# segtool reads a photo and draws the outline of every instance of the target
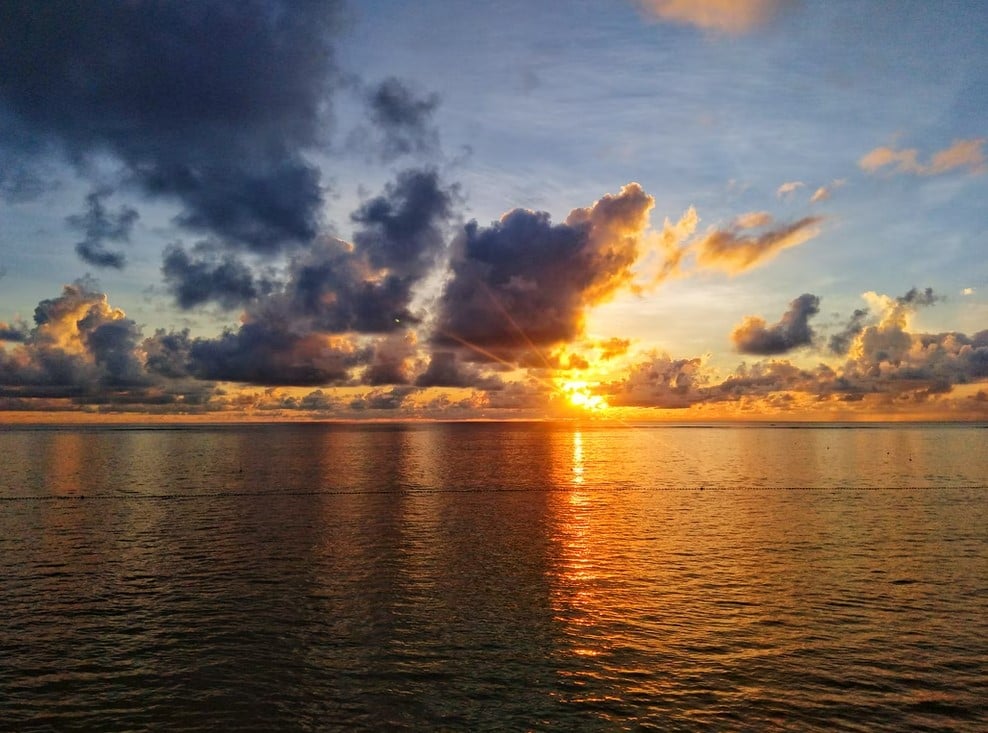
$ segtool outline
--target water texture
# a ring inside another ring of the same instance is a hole
[[[152,428],[0,429],[0,728],[20,731],[227,730],[985,730],[988,725],[988,432],[980,426],[784,427],[618,427],[566,424],[459,424],[451,425],[324,425]]]

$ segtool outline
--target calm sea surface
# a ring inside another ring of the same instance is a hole
[[[621,427],[532,424],[457,424],[449,425],[325,425],[152,428],[0,429],[0,728],[7,730],[621,730],[988,730],[988,430],[983,427]]]

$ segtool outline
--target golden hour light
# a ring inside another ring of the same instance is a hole
[[[570,405],[591,412],[597,412],[606,410],[609,406],[605,399],[599,395],[593,393],[592,388],[598,384],[580,380],[568,380],[561,383],[560,388]]]

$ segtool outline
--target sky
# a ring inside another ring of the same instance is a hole
[[[988,182],[985,145],[988,134],[988,4],[978,2],[759,0],[379,1],[9,2],[0,5],[0,422],[65,420],[512,419],[571,417],[629,420],[988,420]]]

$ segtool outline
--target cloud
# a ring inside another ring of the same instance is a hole
[[[438,94],[418,95],[405,83],[394,77],[389,77],[368,91],[366,98],[370,118],[383,135],[377,146],[383,159],[388,160],[412,153],[435,153],[439,146],[439,135],[432,119],[440,100]]]
[[[928,287],[923,290],[913,287],[903,295],[894,298],[872,292],[865,293],[863,297],[879,315],[876,321],[862,327],[849,346],[848,353],[851,359],[870,369],[879,369],[883,361],[898,366],[912,345],[912,338],[907,332],[910,317],[918,308],[931,306],[943,299]]]
[[[41,301],[35,310],[33,327],[22,329],[12,348],[0,351],[0,409],[63,409],[88,405],[178,405],[201,401],[212,389],[211,385],[184,380],[175,381],[147,367],[143,354],[140,328],[123,311],[110,305],[105,294],[96,291],[92,282],[78,281],[65,287],[60,296]]]
[[[846,179],[836,179],[826,186],[819,186],[810,198],[810,203],[818,203],[830,199],[834,190],[838,189],[846,184]]]
[[[0,3],[0,59],[6,80],[0,88],[0,105],[6,110],[0,133],[9,154],[19,160],[41,159],[58,150],[86,175],[96,157],[108,156],[122,166],[123,179],[146,194],[179,202],[179,223],[262,253],[311,240],[317,233],[324,197],[319,171],[306,157],[323,147],[329,127],[328,101],[338,80],[331,42],[337,23],[337,3],[247,0],[236,3],[208,0],[186,3],[36,3],[26,0]],[[98,261],[108,254],[97,249],[90,252]]]
[[[707,400],[704,389],[708,380],[702,369],[702,362],[699,358],[673,359],[666,354],[649,351],[644,360],[632,365],[624,379],[603,385],[601,391],[609,405],[616,407],[630,406],[680,409]]]
[[[119,243],[129,242],[132,229],[139,217],[138,211],[125,205],[115,213],[108,212],[103,201],[114,192],[105,186],[86,195],[86,213],[68,216],[65,221],[72,227],[84,232],[85,238],[75,245],[76,251],[85,262],[97,267],[123,268],[126,262],[124,252],[108,250],[105,245],[109,242]]]
[[[19,323],[11,324],[6,322],[0,321],[0,342],[4,341],[11,342],[22,342],[28,337],[28,328],[26,323]]]
[[[412,169],[400,172],[381,195],[365,201],[351,217],[358,226],[351,243],[323,236],[290,258],[283,283],[266,282],[260,291],[257,279],[228,259],[220,259],[215,266],[197,269],[181,249],[172,248],[166,256],[166,268],[171,264],[180,301],[187,292],[189,303],[200,302],[206,295],[222,303],[227,295],[232,303],[247,300],[240,327],[215,338],[194,339],[187,343],[187,372],[201,379],[271,385],[316,385],[349,382],[355,369],[364,366],[363,378],[368,384],[403,383],[410,381],[410,358],[415,341],[407,341],[406,329],[421,321],[410,309],[415,287],[431,270],[444,246],[455,190],[442,187],[436,171]],[[358,338],[364,334],[401,334],[370,345]]]
[[[888,147],[878,147],[864,155],[859,161],[859,167],[871,174],[884,170],[893,173],[908,173],[918,175],[937,175],[965,167],[969,173],[983,173],[986,169],[983,149],[985,142],[984,138],[955,140],[950,147],[933,153],[929,163],[920,163],[918,150],[914,148],[898,150]]]
[[[732,223],[732,227],[739,229],[751,229],[758,228],[770,225],[773,221],[773,217],[768,212],[762,211],[754,211],[739,215]]]
[[[850,317],[844,326],[838,333],[831,335],[828,343],[828,347],[832,354],[843,355],[847,353],[855,337],[862,331],[866,324],[866,319],[870,316],[870,311],[867,308],[863,309],[855,309]]]
[[[416,339],[411,332],[390,334],[379,339],[373,348],[373,357],[363,373],[361,379],[362,383],[373,386],[390,385],[401,385],[410,383],[410,374],[412,367],[412,361],[417,349]]]
[[[693,25],[706,30],[730,34],[741,34],[749,32],[763,25],[771,19],[785,3],[781,0],[640,0],[641,4],[660,19],[676,23]]]
[[[213,301],[225,308],[232,309],[244,305],[273,290],[276,284],[266,279],[256,277],[253,271],[241,260],[232,253],[222,251],[216,243],[202,242],[194,246],[191,254],[179,244],[169,245],[164,253],[161,271],[168,288],[181,308],[188,309]]]
[[[696,252],[697,262],[700,266],[720,269],[732,274],[736,274],[769,260],[781,251],[801,244],[817,236],[820,231],[819,225],[823,218],[816,216],[809,216],[755,235],[742,235],[737,227],[708,232],[702,239],[692,244],[691,248]]]
[[[791,196],[800,188],[806,185],[800,181],[789,181],[780,185],[776,192],[777,198],[785,198]]]
[[[451,261],[451,275],[440,297],[435,336],[436,342],[445,348],[470,344],[476,358],[489,359],[494,351],[513,361],[523,353],[536,351],[577,338],[582,333],[585,308],[607,299],[632,279],[632,271],[654,201],[635,183],[630,183],[616,195],[606,195],[590,207],[573,210],[563,224],[553,225],[547,213],[515,209],[486,229],[471,221],[454,243]]]
[[[732,332],[731,338],[737,350],[742,353],[760,355],[776,355],[786,353],[794,349],[812,344],[814,333],[808,320],[819,312],[819,297],[808,293],[793,300],[779,322],[770,326],[762,318],[755,316],[746,316],[741,325]]]
[[[364,202],[350,217],[358,225],[351,243],[324,236],[290,258],[283,282],[258,275],[234,254],[223,252],[212,243],[200,243],[190,253],[177,244],[166,249],[162,271],[172,293],[183,308],[192,308],[212,300],[227,308],[247,305],[249,317],[255,321],[273,321],[305,325],[306,330],[330,333],[384,333],[418,322],[409,309],[414,287],[433,269],[446,241],[446,231],[457,195],[455,187],[443,187],[434,169],[410,169],[398,173],[394,182],[387,184],[383,193]]]
[[[468,363],[459,360],[457,354],[451,351],[435,351],[431,354],[429,363],[425,371],[416,378],[415,385],[422,387],[453,387],[464,388],[468,387],[488,391],[496,391],[504,388],[503,382],[495,376],[483,372],[476,364]]]
[[[311,332],[300,332],[284,327],[290,325],[259,321],[245,323],[237,331],[228,331],[215,339],[197,339],[191,342],[189,350],[190,373],[200,379],[249,383],[261,385],[320,385],[347,382],[351,368],[368,363],[372,352],[361,346],[351,337]]]
[[[623,339],[616,337],[609,338],[611,339],[594,344],[594,347],[599,350],[599,359],[606,361],[624,355],[630,347],[631,343],[629,339]]]

